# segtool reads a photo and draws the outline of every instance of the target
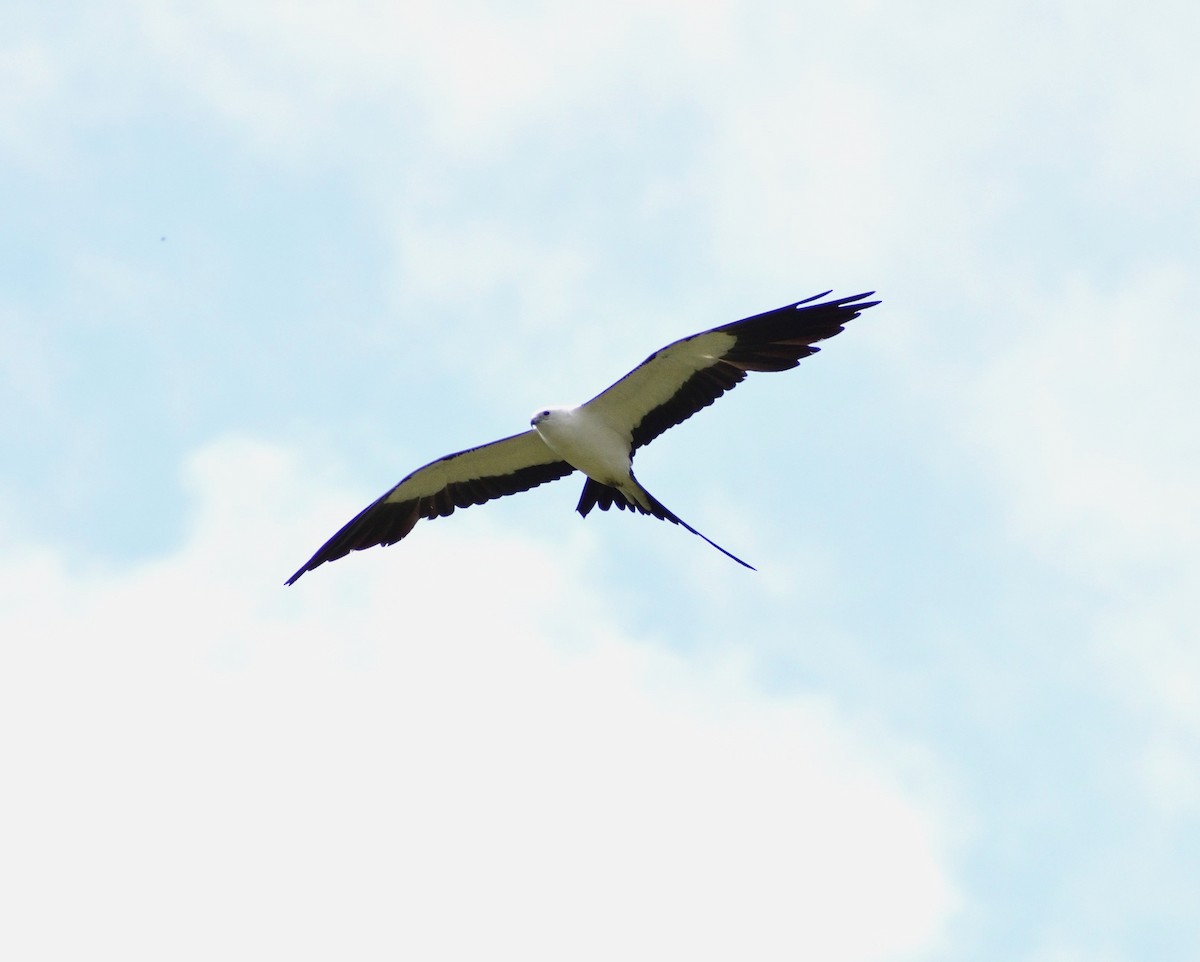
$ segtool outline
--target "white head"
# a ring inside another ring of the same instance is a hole
[[[535,429],[538,425],[549,421],[553,422],[562,420],[574,409],[566,407],[553,407],[540,410],[532,416],[530,423]]]

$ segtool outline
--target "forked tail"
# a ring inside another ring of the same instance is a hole
[[[614,505],[621,510],[627,510],[651,516],[680,526],[689,532],[699,537],[734,561],[751,570],[757,569],[719,545],[681,519],[667,508],[645,489],[631,473],[630,477],[637,492],[644,500],[644,504],[619,489],[600,483],[588,476],[576,509],[584,518],[594,506],[606,511]]]

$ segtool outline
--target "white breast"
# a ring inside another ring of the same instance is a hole
[[[532,419],[531,424],[549,447],[564,460],[597,481],[614,486],[629,478],[631,459],[631,440],[606,422],[581,408],[556,408],[540,412]]]

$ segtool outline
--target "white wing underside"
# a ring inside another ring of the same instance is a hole
[[[633,429],[652,411],[671,400],[686,381],[697,372],[710,367],[734,346],[738,338],[728,332],[710,331],[679,340],[654,353],[635,369],[582,406],[589,414],[601,418],[626,436],[631,436]]]
[[[382,500],[393,503],[434,496],[450,485],[485,478],[513,475],[524,469],[561,460],[534,431],[530,430],[523,433],[443,457],[414,471],[395,486]]]

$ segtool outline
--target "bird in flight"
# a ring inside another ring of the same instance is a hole
[[[585,517],[593,508],[629,510],[677,524],[745,567],[752,567],[680,519],[645,489],[631,471],[635,451],[688,418],[740,383],[748,372],[776,372],[796,367],[801,359],[820,350],[814,343],[841,333],[845,324],[880,301],[866,301],[874,292],[819,302],[829,292],[687,337],[658,350],[627,375],[581,406],[542,409],[531,418],[531,430],[440,458],[411,473],[335,533],[285,584],[292,585],[305,573],[357,550],[399,542],[421,518],[433,519],[473,505],[520,492],[580,471],[587,476],[576,511]]]

